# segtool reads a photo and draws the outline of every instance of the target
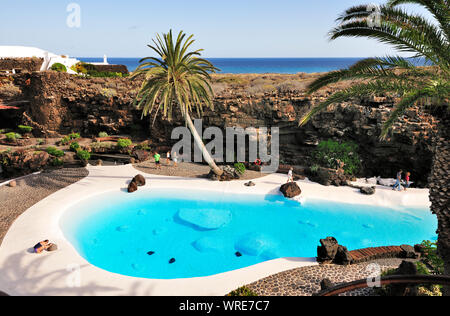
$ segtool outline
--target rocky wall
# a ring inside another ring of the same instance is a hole
[[[240,86],[229,85],[216,94],[214,111],[206,110],[204,114],[204,127],[217,126],[224,128],[229,126],[256,127],[280,127],[281,159],[283,163],[305,166],[309,164],[310,153],[321,140],[333,139],[340,140],[351,140],[358,144],[363,167],[361,175],[368,176],[394,177],[397,170],[401,168],[412,172],[412,181],[424,185],[430,172],[432,156],[432,139],[436,132],[437,122],[433,117],[413,107],[395,126],[387,140],[381,142],[379,138],[382,125],[391,111],[394,100],[384,97],[342,103],[332,107],[316,116],[304,127],[298,127],[298,120],[313,105],[322,101],[340,86],[327,88],[312,96],[306,96],[303,91],[274,91],[259,93],[254,93],[244,85]],[[95,135],[102,131],[112,134],[131,134],[141,132],[143,136],[149,136],[154,144],[169,145],[172,128],[183,124],[179,116],[170,122],[158,116],[153,125],[150,118],[141,119],[141,112],[133,107],[133,100],[140,86],[140,81],[132,81],[128,78],[84,78],[50,71],[28,75],[28,86],[22,86],[23,94],[30,102],[24,110],[23,122],[34,126],[36,131],[48,136],[73,132],[80,132],[86,136]],[[16,81],[20,86],[26,78],[18,76]]]

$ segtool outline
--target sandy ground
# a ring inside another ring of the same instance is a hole
[[[58,169],[45,172],[35,175],[31,175],[17,181],[17,186],[13,188],[6,186],[0,186],[0,245],[7,231],[16,218],[33,205],[53,193],[67,186],[80,180],[88,175],[88,171],[84,168],[68,168],[64,169]]]
[[[200,178],[205,178],[208,173],[209,173],[210,169],[208,165],[197,164],[193,163],[178,163],[178,167],[174,167],[173,163],[167,166],[166,159],[162,158],[161,161],[161,168],[157,169],[153,159],[140,163],[132,165],[137,169],[143,172],[151,174],[169,176],[187,177]],[[268,175],[255,171],[247,170],[241,178],[240,180],[249,180],[258,178]]]

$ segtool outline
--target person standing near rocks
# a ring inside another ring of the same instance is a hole
[[[293,173],[293,168],[291,167],[288,172],[288,176],[287,183],[292,182],[294,182]]]
[[[166,163],[169,167],[170,166],[171,154],[171,153],[169,150],[166,155]]]
[[[154,157],[155,161],[156,169],[159,169],[157,170],[161,169],[160,160],[161,157],[159,153],[157,152],[156,151]]]
[[[397,173],[396,180],[396,181],[393,187],[393,190],[396,190],[401,191],[401,183],[402,175],[403,171],[401,170]]]
[[[177,167],[177,163],[178,159],[177,154],[178,153],[174,152],[173,151],[172,160],[174,164],[174,167]]]
[[[406,183],[405,184],[404,191],[408,191],[407,190],[410,186],[411,185],[410,178],[411,173],[409,172],[407,172],[405,176]]]

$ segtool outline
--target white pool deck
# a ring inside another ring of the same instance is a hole
[[[59,219],[66,209],[83,199],[106,192],[125,190],[132,177],[139,173],[145,175],[148,189],[155,188],[169,188],[209,190],[239,194],[279,194],[278,187],[286,181],[286,175],[273,174],[254,180],[257,186],[249,187],[242,185],[247,181],[215,182],[204,179],[169,177],[145,174],[137,170],[131,165],[123,166],[106,166],[100,167],[88,166],[89,176],[51,195],[24,212],[11,226],[0,247],[0,290],[12,295],[106,295],[110,296],[133,295],[207,296],[212,295],[224,295],[232,290],[270,275],[290,269],[317,264],[314,258],[287,258],[277,259],[241,269],[206,277],[166,280],[147,279],[124,276],[103,270],[92,265],[80,256],[74,248],[64,237],[59,225]],[[302,190],[302,199],[325,199],[338,202],[396,207],[401,206],[430,207],[427,189],[410,189],[406,192],[397,192],[385,187],[378,186],[375,194],[371,196],[362,195],[355,189],[347,187],[325,187],[307,180],[297,181]],[[38,242],[46,239],[55,242],[59,249],[54,253],[33,254],[28,249]]]

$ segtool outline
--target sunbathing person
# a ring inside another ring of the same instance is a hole
[[[39,254],[43,252],[43,251],[48,249],[48,248],[52,246],[53,245],[49,243],[49,240],[45,240],[40,242],[33,247],[35,253]]]

